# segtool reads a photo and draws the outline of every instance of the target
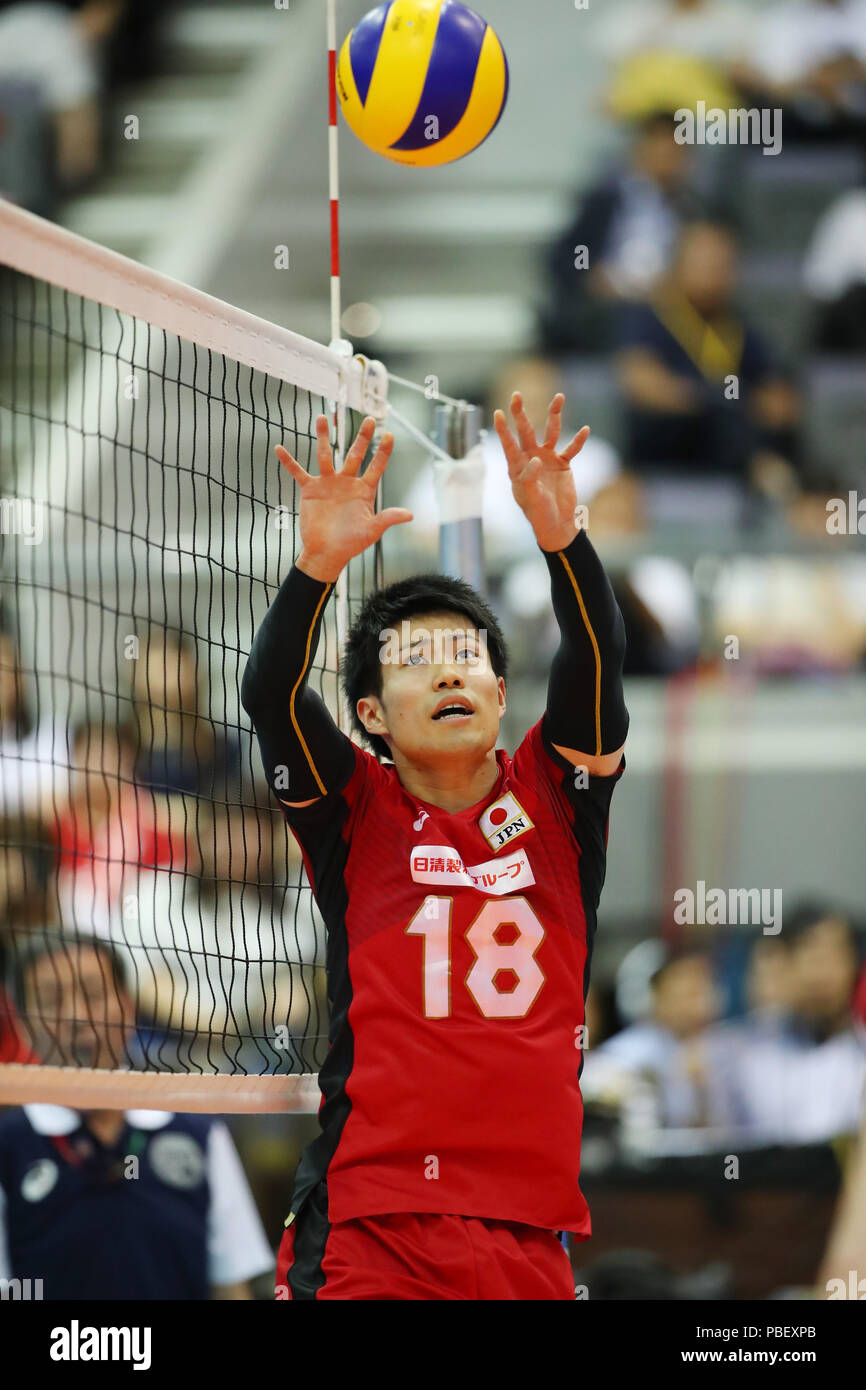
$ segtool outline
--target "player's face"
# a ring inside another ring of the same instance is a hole
[[[385,737],[393,751],[413,761],[429,765],[486,754],[497,742],[500,720],[505,710],[505,683],[493,670],[486,644],[486,634],[472,626],[461,614],[442,612],[406,619],[398,629],[384,637],[380,655],[382,663],[382,696],[359,701],[358,712],[369,732]]]

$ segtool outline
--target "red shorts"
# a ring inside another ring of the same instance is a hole
[[[569,1258],[555,1232],[515,1222],[485,1220],[449,1214],[405,1213],[372,1216],[329,1225],[321,1202],[307,1200],[283,1237],[277,1259],[276,1298],[280,1299],[412,1300],[575,1300],[575,1281]]]

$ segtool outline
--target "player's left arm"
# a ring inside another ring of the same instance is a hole
[[[545,728],[554,749],[573,765],[585,767],[590,775],[611,776],[620,767],[629,721],[625,705],[622,678],[625,644],[624,622],[604,568],[585,532],[576,526],[577,498],[571,464],[589,435],[589,427],[582,428],[562,452],[557,452],[564,396],[559,392],[551,404],[544,436],[540,443],[525,412],[520,394],[515,392],[510,403],[518,438],[513,436],[502,411],[495,412],[494,422],[507,458],[513,496],[529,520],[550,571],[552,604],[562,637],[551,666]]]

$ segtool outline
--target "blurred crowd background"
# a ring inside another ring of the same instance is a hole
[[[866,10],[863,0],[613,0],[530,20],[518,0],[482,5],[512,60],[509,108],[493,138],[463,165],[422,175],[385,165],[342,132],[345,337],[397,373],[483,406],[486,467],[484,529],[489,595],[512,643],[514,671],[502,744],[512,750],[541,710],[556,637],[545,566],[511,497],[491,415],[518,388],[539,428],[555,390],[566,391],[565,437],[587,422],[594,434],[573,467],[591,538],[608,566],[627,625],[628,775],[616,794],[587,1013],[582,1170],[596,1235],[572,1256],[591,1297],[789,1297],[816,1281],[865,1104],[866,954],[862,836],[866,807]],[[78,702],[74,721],[53,707],[20,620],[13,577],[0,598],[0,943],[31,924],[87,922],[100,937],[129,942],[123,885],[148,883],[127,964],[147,952],[152,989],[141,993],[134,1059],[170,1070],[235,1064],[252,1072],[316,1067],[326,1034],[322,931],[294,844],[269,800],[243,719],[226,719],[205,636],[161,627],[149,633],[111,724]],[[91,0],[83,4],[0,4],[0,192],[22,205],[317,340],[327,340],[325,70],[316,0],[296,0],[291,20],[254,4],[202,6]],[[231,1124],[269,1236],[277,1243],[299,1152],[317,1130],[314,1116],[237,1118]],[[410,505],[416,522],[388,535],[386,579],[437,563],[438,512],[429,460],[399,433],[385,503]],[[683,926],[673,894],[700,883],[783,895],[780,930],[758,921]],[[680,144],[676,112],[697,105],[773,112],[782,146]],[[0,1011],[0,1060],[29,1060],[33,1051],[10,996]],[[236,116],[253,157],[242,171],[225,132]],[[407,395],[400,408],[429,431],[429,400]],[[222,230],[189,240],[193,208]],[[289,274],[274,270],[274,243],[290,246]],[[286,1023],[290,1049],[275,1052],[272,1029]],[[343,3],[346,31],[368,6]],[[724,1171],[731,1154],[743,1164],[737,1181]],[[200,1042],[202,1017],[219,1044]]]

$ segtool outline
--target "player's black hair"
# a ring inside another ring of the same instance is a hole
[[[378,757],[391,758],[391,752],[384,738],[367,733],[356,712],[357,701],[372,694],[381,697],[383,688],[382,666],[380,656],[385,630],[398,628],[402,621],[425,614],[444,611],[459,614],[478,630],[486,632],[487,651],[492,668],[497,677],[507,678],[508,655],[505,640],[497,619],[483,597],[465,581],[438,573],[425,573],[397,581],[369,595],[349,631],[345,648],[342,676],[342,685],[351,713],[353,729]]]
[[[117,988],[124,991],[128,990],[124,966],[119,955],[108,941],[99,937],[68,932],[56,926],[43,926],[17,932],[7,947],[7,987],[13,999],[19,1007],[24,1008],[27,973],[44,957],[63,953],[75,957],[80,948],[96,950],[103,958],[111,978]]]

